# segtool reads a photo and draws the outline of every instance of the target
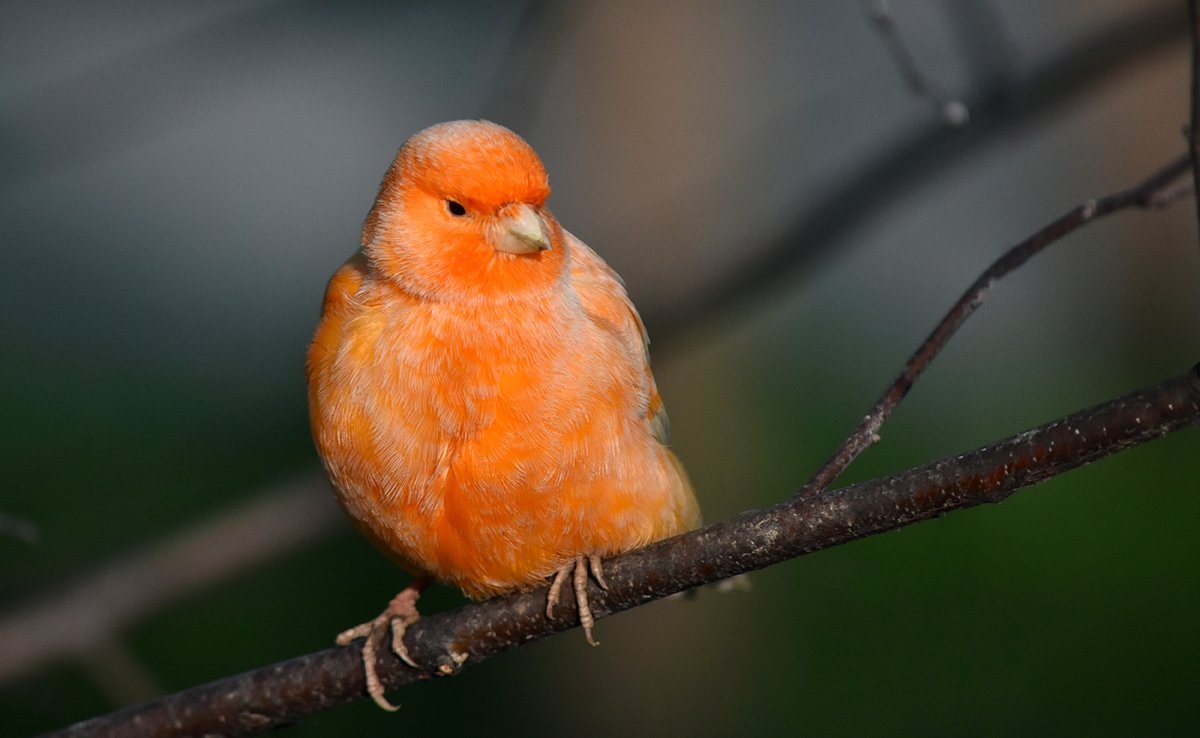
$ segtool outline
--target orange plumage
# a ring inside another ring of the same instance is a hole
[[[409,591],[410,607],[429,577],[453,584],[475,599],[534,586],[575,566],[689,530],[699,523],[699,511],[685,472],[665,445],[666,419],[647,361],[645,332],[618,276],[589,248],[562,228],[543,204],[550,190],[542,162],[524,140],[501,126],[483,121],[458,121],[430,127],[406,141],[388,172],[364,227],[361,249],[332,277],[307,362],[311,419],[316,444],[343,508],[368,538],[399,565],[421,578]],[[397,616],[386,611],[373,626],[377,631]]]

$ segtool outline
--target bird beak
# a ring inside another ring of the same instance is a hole
[[[495,240],[495,250],[518,254],[534,253],[551,249],[550,235],[544,220],[532,206],[522,203],[506,207],[500,218],[501,230]]]

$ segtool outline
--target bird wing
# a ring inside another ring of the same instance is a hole
[[[584,310],[594,323],[616,336],[632,357],[641,357],[647,393],[646,416],[655,437],[666,446],[669,436],[669,421],[650,369],[648,347],[649,339],[643,323],[627,294],[623,280],[591,249],[579,239],[563,229],[563,235],[569,251],[572,281]]]

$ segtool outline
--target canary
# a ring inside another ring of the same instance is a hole
[[[597,254],[561,227],[544,204],[551,191],[543,164],[530,146],[514,132],[488,121],[454,121],[421,130],[404,144],[387,172],[363,229],[360,249],[331,277],[306,364],[311,422],[315,442],[342,508],[373,544],[416,578],[376,619],[340,634],[339,643],[366,636],[363,652],[369,693],[382,708],[391,709],[375,672],[375,656],[389,627],[395,652],[411,664],[402,640],[405,628],[417,619],[416,600],[432,579],[455,585],[474,599],[534,587],[554,577],[547,604],[549,618],[564,583],[571,578],[587,639],[594,644],[586,588],[589,573],[605,588],[601,559],[697,527],[700,512],[685,471],[667,446],[667,418],[648,363],[646,331],[619,278]]]

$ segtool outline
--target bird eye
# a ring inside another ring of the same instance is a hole
[[[462,216],[466,214],[466,210],[464,206],[457,201],[447,200],[448,209],[451,214],[455,216]]]

